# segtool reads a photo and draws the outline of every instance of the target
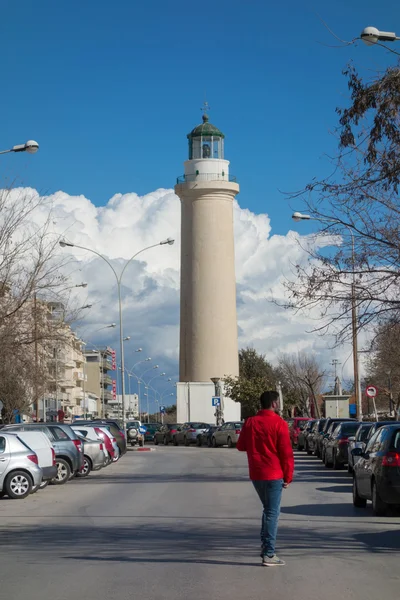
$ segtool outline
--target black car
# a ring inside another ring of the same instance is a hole
[[[334,469],[339,469],[348,463],[348,455],[349,437],[354,436],[359,428],[359,422],[343,422],[338,425],[327,441],[325,448],[325,466],[328,467],[333,466]]]
[[[368,435],[362,447],[364,450],[367,445],[369,441],[375,434],[378,429],[383,426],[387,425],[391,425],[395,423],[394,421],[382,421],[380,422],[374,422],[368,433]]]
[[[212,447],[212,436],[214,432],[218,429],[218,425],[210,425],[208,429],[204,432],[199,434],[196,439],[196,445],[199,447],[206,445],[210,448]]]
[[[353,471],[353,504],[357,507],[365,507],[368,500],[372,500],[373,510],[376,515],[383,516],[391,505],[400,505],[400,423],[381,426],[369,441],[364,451],[360,448],[354,448],[352,452],[353,456],[358,458]]]
[[[317,437],[322,431],[325,425],[326,419],[322,418],[315,421],[312,428],[311,432],[307,435],[307,444],[306,448],[307,454],[311,455],[313,453],[317,456]]]
[[[301,451],[302,450],[306,449],[307,444],[307,440],[309,433],[310,433],[315,422],[315,419],[305,422],[303,429],[300,425],[300,428],[297,440],[297,449]]]
[[[324,440],[327,438],[328,431],[330,435],[332,432],[332,428],[329,432],[330,427],[331,427],[332,423],[338,423],[346,421],[356,421],[356,419],[346,418],[332,418],[328,417],[325,422],[322,430],[316,437],[316,441],[317,449],[315,453],[318,456],[324,461]]]
[[[173,438],[174,434],[178,431],[178,428],[182,426],[182,424],[174,423],[165,424],[160,427],[160,429],[155,432],[154,439],[154,444],[157,445],[163,443],[165,446],[173,442]]]

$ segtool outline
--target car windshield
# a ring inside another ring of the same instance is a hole
[[[364,442],[365,441],[367,440],[369,432],[372,426],[373,425],[368,425],[370,426],[363,426],[361,429],[361,431],[358,436],[359,440]]]
[[[359,426],[359,422],[356,422],[352,423],[347,423],[342,425],[341,428],[341,434],[348,436],[351,436],[355,434]]]
[[[204,423],[196,422],[195,423],[191,423],[189,424],[191,428],[196,429],[204,429],[205,427]]]
[[[136,428],[140,427],[140,423],[137,421],[132,421],[127,423],[127,428]]]

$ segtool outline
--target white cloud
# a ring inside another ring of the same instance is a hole
[[[129,265],[124,276],[122,290],[125,334],[132,337],[126,347],[127,367],[140,360],[134,350],[139,347],[160,364],[160,368],[176,379],[178,370],[180,220],[180,201],[171,190],[160,189],[141,197],[134,193],[117,194],[111,198],[106,206],[97,207],[84,196],[71,196],[61,191],[47,197],[53,204],[53,230],[75,244],[89,247],[110,259],[115,269],[120,272],[126,260],[143,247],[156,243],[168,237],[176,239],[175,246],[161,246],[147,251]],[[311,319],[280,308],[270,302],[271,294],[278,299],[284,296],[283,278],[292,275],[293,265],[307,262],[307,252],[302,248],[309,240],[291,231],[285,236],[273,234],[270,220],[267,214],[255,214],[234,204],[238,304],[239,346],[252,345],[273,361],[279,353],[308,349],[322,355],[326,367],[336,353],[328,348],[333,344],[329,338],[307,333],[316,324]],[[80,302],[94,304],[80,328],[93,342],[117,345],[117,330],[106,330],[90,335],[95,330],[111,322],[118,322],[118,305],[115,279],[109,267],[99,258],[83,250],[63,249],[73,253],[77,261],[76,268],[71,268],[76,283],[88,281],[88,290],[79,290]],[[35,215],[36,222],[43,222],[45,213]],[[349,361],[346,374],[352,369]]]

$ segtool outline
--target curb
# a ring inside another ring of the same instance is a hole
[[[156,451],[155,450],[155,448],[147,447],[134,447],[129,450],[129,451],[144,452]]]

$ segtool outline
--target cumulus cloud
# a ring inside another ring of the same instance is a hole
[[[105,256],[119,274],[128,259],[138,250],[172,236],[176,241],[175,246],[160,246],[147,251],[130,264],[125,273],[122,288],[125,335],[131,335],[131,340],[126,346],[127,367],[131,366],[139,360],[136,349],[142,346],[144,354],[160,364],[160,369],[176,380],[178,375],[180,216],[180,201],[171,189],[159,189],[144,196],[133,193],[117,194],[110,199],[106,206],[96,207],[88,198],[57,192],[47,198],[53,207],[52,227],[55,234],[62,235],[74,244],[88,247]],[[274,235],[271,222],[267,214],[256,214],[234,203],[239,340],[239,346],[252,345],[274,362],[280,353],[308,349],[322,355],[326,367],[334,354],[329,348],[333,341],[308,333],[316,323],[308,316],[295,314],[270,302],[271,296],[282,300],[284,296],[284,279],[292,274],[294,264],[305,264],[308,256],[304,247],[310,240],[291,231],[286,235]],[[70,271],[76,283],[87,280],[88,290],[79,290],[81,304],[89,302],[94,306],[79,325],[81,334],[93,343],[118,345],[117,331],[108,329],[95,334],[94,331],[111,322],[118,322],[118,303],[115,276],[103,260],[84,250],[65,248],[63,252],[71,252],[75,261]],[[45,218],[46,208],[34,216],[39,224]],[[36,190],[24,190],[28,193],[36,195]],[[137,372],[142,373],[140,365]]]

